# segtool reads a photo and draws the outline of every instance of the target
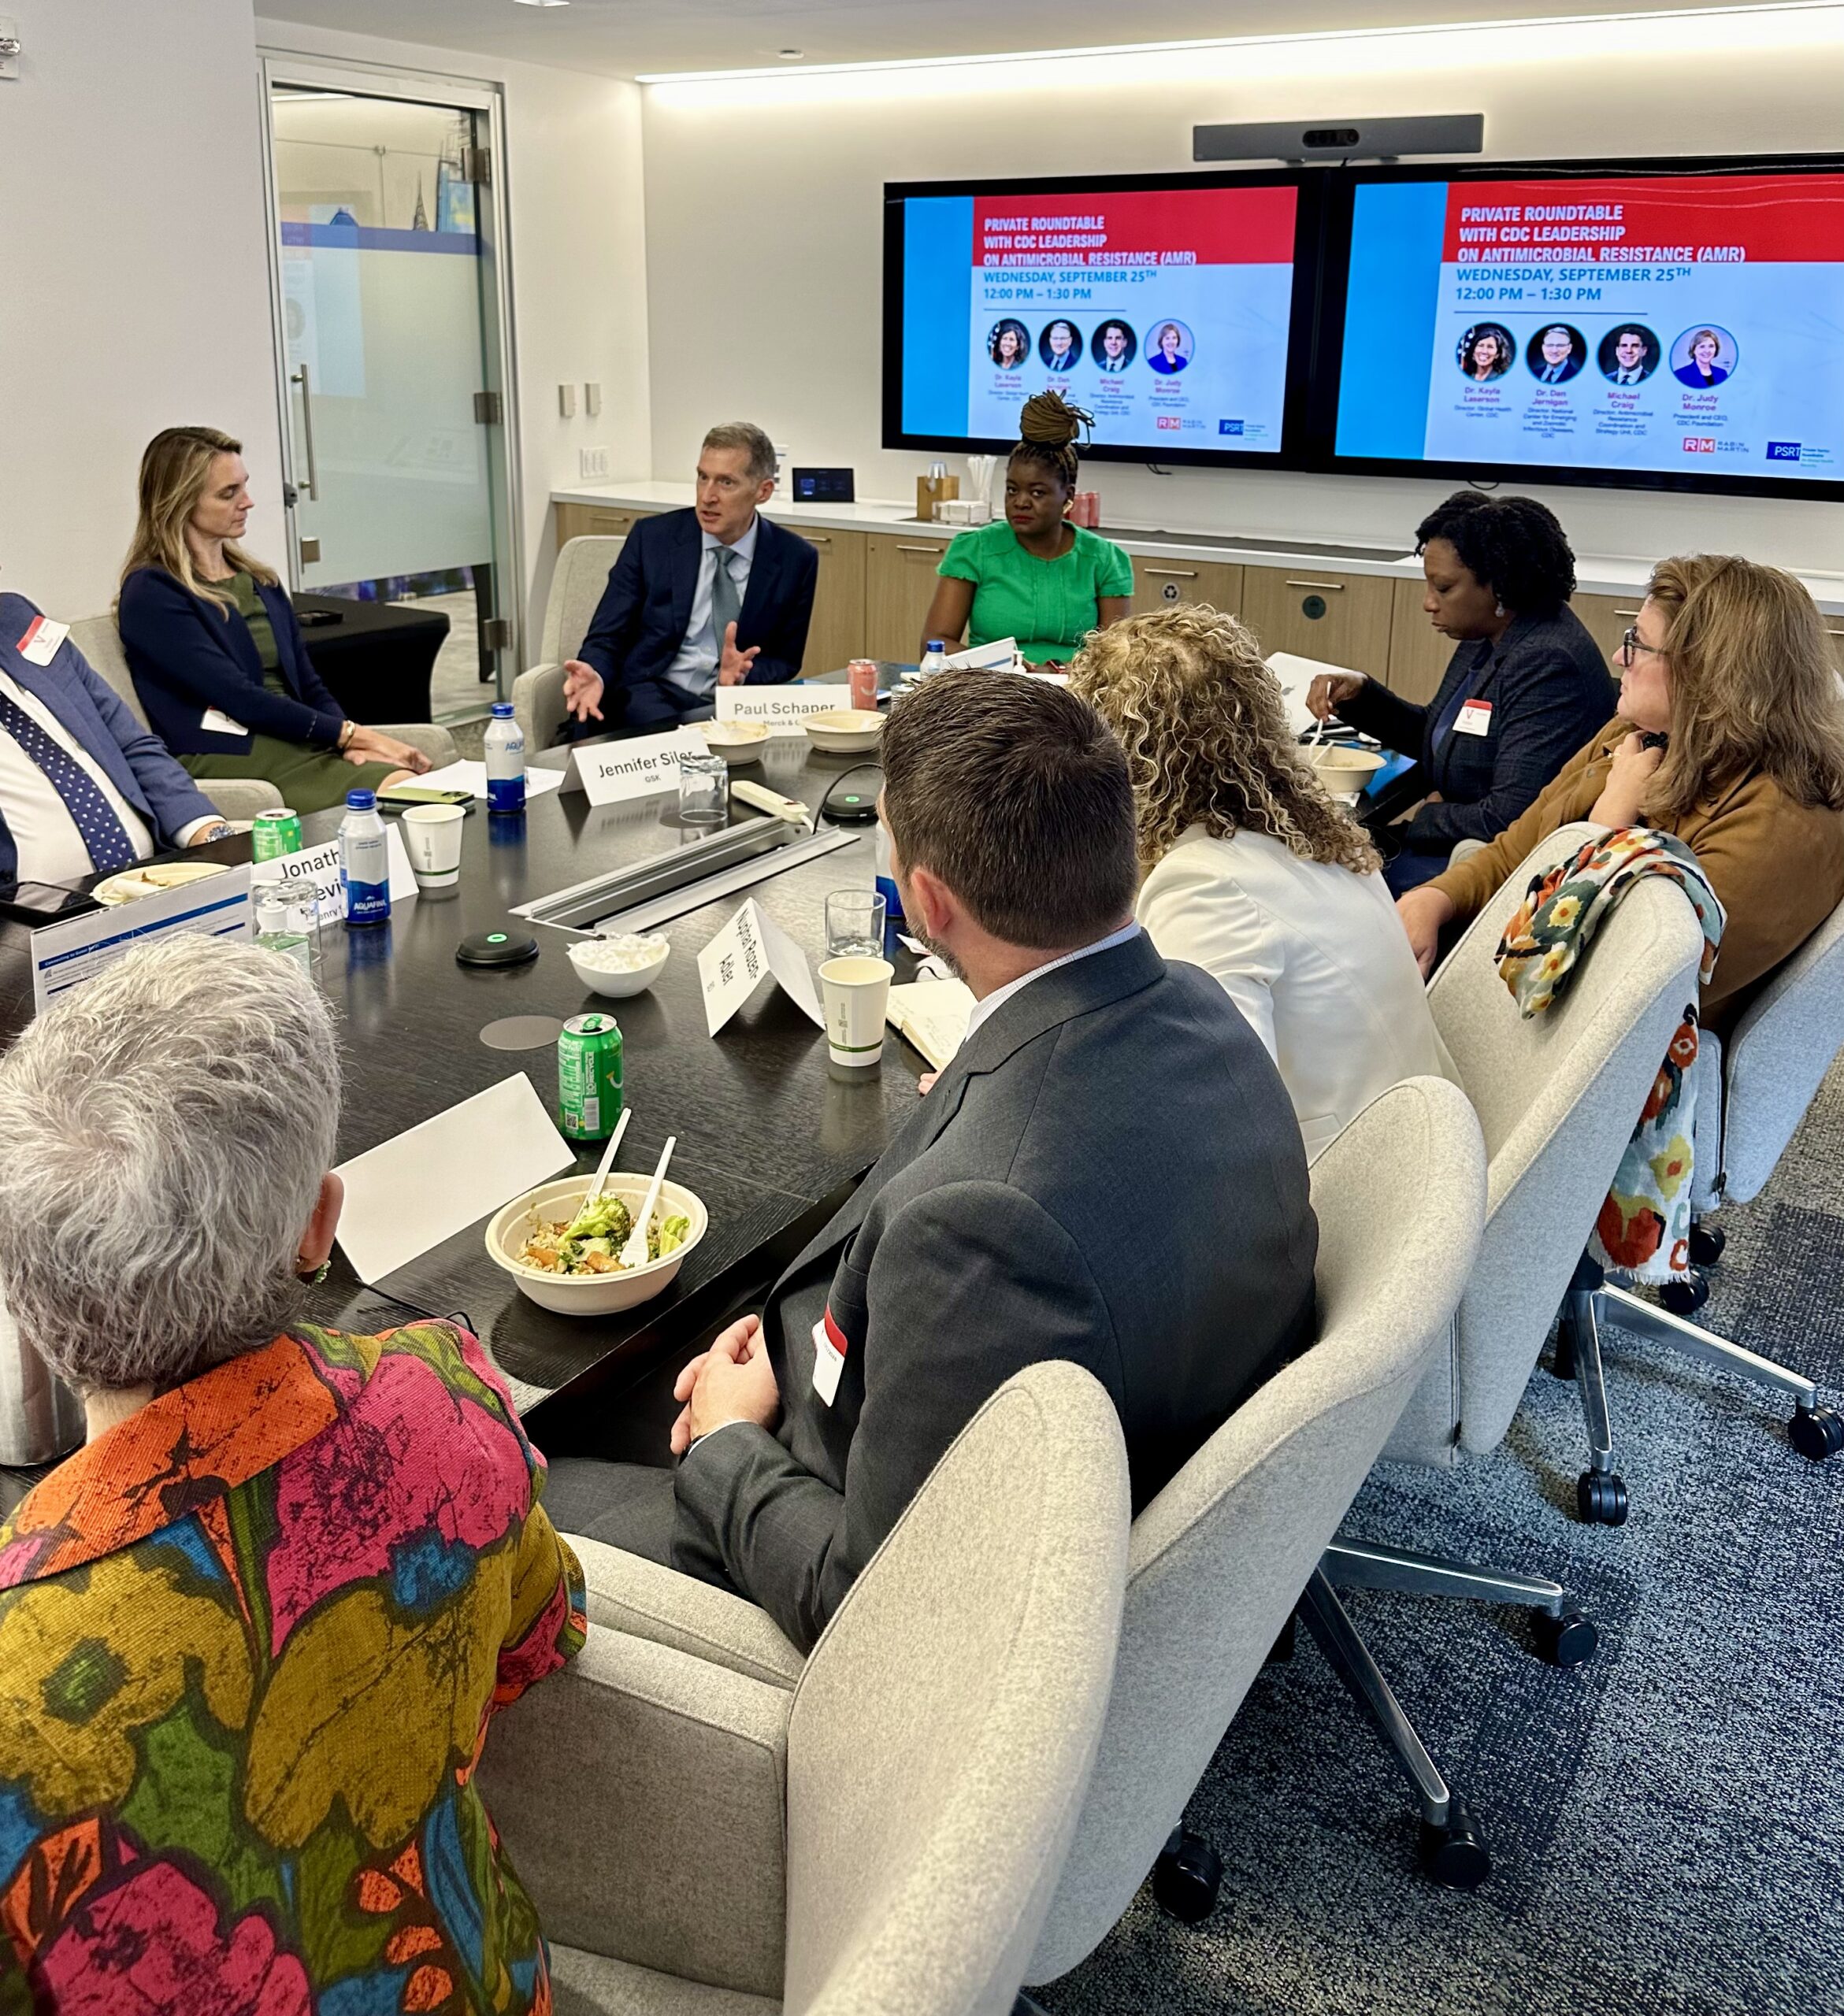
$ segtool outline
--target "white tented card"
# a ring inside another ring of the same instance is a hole
[[[103,971],[136,947],[160,937],[184,932],[239,940],[253,936],[250,869],[243,865],[183,884],[176,888],[32,931],[30,939],[35,1013]]]
[[[337,1239],[358,1277],[370,1286],[526,1191],[573,1166],[575,1157],[529,1079],[521,1072],[339,1166],[346,1191]]]
[[[428,772],[410,781],[414,787],[451,791],[469,791],[477,800],[485,802],[488,795],[484,762],[461,760]],[[562,788],[566,773],[528,763],[526,778],[527,801]]]
[[[972,647],[945,656],[943,666],[948,669],[1011,669],[1017,654],[1017,639],[1009,636],[980,647]]]
[[[1362,676],[1352,669],[1289,654],[1276,651],[1267,659],[1267,666],[1283,690],[1290,728],[1296,735],[1315,726],[1315,718],[1305,706],[1306,695],[1315,677],[1322,674],[1334,677]]]
[[[1487,701],[1470,700],[1463,704],[1453,724],[1453,732],[1482,737],[1490,735],[1493,704]]]
[[[845,1360],[843,1336],[835,1340],[829,1310],[814,1326],[811,1332],[815,1355],[811,1384],[814,1391],[828,1407],[833,1404]]]
[[[35,616],[18,641],[19,654],[28,662],[40,667],[49,666],[69,635],[69,626],[41,615]]]
[[[252,871],[258,888],[276,886],[314,891],[316,921],[322,925],[339,922],[344,917],[339,840],[336,838],[254,865]],[[399,828],[395,823],[386,823],[390,895],[393,904],[415,898],[419,891]]]
[[[208,708],[201,715],[200,726],[204,732],[223,735],[242,736],[250,732],[246,726],[216,708]]]
[[[719,721],[736,721],[766,723],[772,737],[798,737],[803,736],[804,720],[814,714],[850,708],[848,689],[840,685],[788,684],[718,687],[715,693],[716,717]]]
[[[592,806],[599,806],[677,790],[682,755],[703,757],[708,753],[703,738],[689,727],[610,743],[576,747],[562,788],[585,792]]]
[[[800,946],[750,898],[697,955],[709,1033],[714,1037],[765,977],[772,977],[818,1026],[826,1024],[809,962]]]

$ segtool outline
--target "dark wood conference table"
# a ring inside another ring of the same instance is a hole
[[[673,951],[650,991],[607,1002],[581,987],[564,951],[573,934],[539,925],[537,960],[507,971],[462,969],[453,955],[464,935],[503,925],[512,906],[697,837],[677,823],[675,798],[664,796],[594,810],[581,795],[550,792],[515,819],[491,818],[481,805],[466,820],[461,882],[454,895],[400,903],[386,928],[325,929],[317,977],[340,1013],[346,1073],[339,1154],[346,1160],[522,1070],[551,1111],[556,1112],[555,1047],[508,1052],[484,1043],[480,1031],[500,1018],[610,1010],[621,1028],[630,1123],[619,1158],[622,1169],[650,1171],[668,1134],[678,1137],[670,1173],[704,1199],[711,1225],[670,1289],[633,1310],[593,1320],[558,1317],[527,1300],[484,1250],[484,1220],[369,1290],[336,1253],[332,1277],[311,1295],[313,1320],[356,1329],[380,1329],[413,1312],[466,1315],[506,1374],[546,1450],[623,1450],[619,1396],[693,1349],[719,1321],[759,1293],[846,1197],[915,1104],[922,1059],[892,1035],[874,1080],[844,1083],[830,1071],[823,1033],[767,980],[716,1038],[707,1035],[696,955],[750,894],[818,961],[828,891],[871,884],[875,867],[869,828],[848,847],[788,869],[662,926]],[[737,773],[814,806],[855,759],[810,753],[805,741],[770,743],[765,759]],[[0,1041],[17,1032],[32,1009],[20,928],[0,920]],[[304,821],[309,843],[336,832],[339,813]],[[230,861],[248,858],[248,841],[238,839],[202,851]],[[602,1144],[580,1147],[578,1166],[592,1170]]]

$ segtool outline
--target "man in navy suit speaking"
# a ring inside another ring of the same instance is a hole
[[[718,686],[786,682],[798,675],[805,648],[818,565],[814,547],[759,514],[774,488],[774,450],[765,432],[748,422],[718,425],[706,435],[697,466],[696,506],[640,521],[626,538],[577,657],[566,664],[565,700],[577,721],[611,720],[630,730],[650,731],[711,717]]]

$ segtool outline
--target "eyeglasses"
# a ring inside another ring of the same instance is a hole
[[[1629,627],[1623,634],[1618,654],[1622,665],[1630,666],[1637,655],[1664,656],[1663,653],[1657,647],[1646,646],[1640,641],[1635,628]]]

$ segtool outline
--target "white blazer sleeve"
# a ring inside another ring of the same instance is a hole
[[[1262,908],[1226,876],[1191,867],[1183,858],[1186,850],[1169,855],[1156,867],[1143,888],[1135,913],[1163,958],[1197,965],[1215,977],[1272,1057],[1278,1060],[1272,991],[1285,966],[1282,937]]]

